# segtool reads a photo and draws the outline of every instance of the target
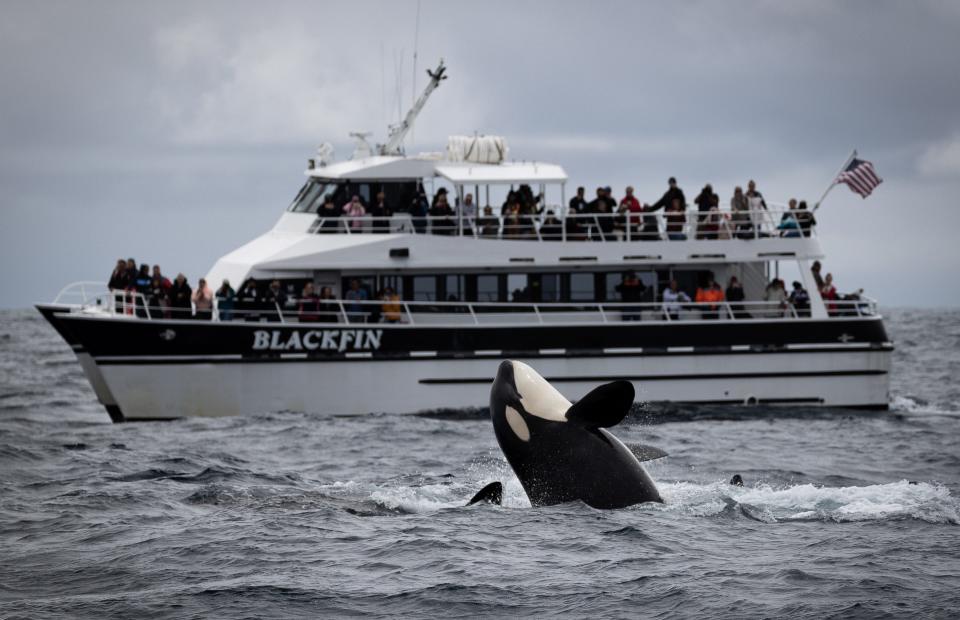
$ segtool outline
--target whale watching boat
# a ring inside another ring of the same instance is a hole
[[[351,160],[335,161],[327,144],[308,163],[305,183],[272,229],[219,259],[205,277],[213,289],[227,278],[239,292],[234,304],[219,303],[206,313],[179,312],[137,291],[116,291],[89,281],[67,286],[53,302],[36,306],[73,349],[96,394],[114,422],[285,411],[354,414],[487,406],[490,384],[502,359],[522,360],[575,400],[601,382],[631,380],[641,401],[887,408],[892,345],[874,301],[863,296],[823,301],[810,267],[824,256],[815,226],[783,228],[788,209],[771,204],[737,213],[680,208],[633,213],[584,212],[567,208],[565,170],[558,164],[507,160],[506,140],[498,137],[452,137],[445,152],[405,155],[402,141],[428,98],[446,76],[442,61],[420,97],[383,145],[372,146],[361,133]],[[672,281],[690,297],[710,280],[726,284],[734,276],[743,284],[743,300],[695,301],[669,291]],[[780,277],[799,281],[811,295],[802,306],[767,294],[768,283]],[[499,208],[506,193],[529,198],[526,212]],[[426,209],[426,198],[444,193],[452,208]],[[326,298],[300,297],[308,282]],[[372,206],[382,200],[390,215],[371,216]]]

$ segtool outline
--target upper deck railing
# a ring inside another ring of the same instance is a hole
[[[359,216],[317,217],[307,232],[314,234],[394,234],[398,233],[461,236],[488,239],[551,241],[621,241],[664,240],[679,241],[693,239],[720,240],[770,238],[796,238],[816,236],[816,228],[812,213],[778,206],[767,209],[744,211],[717,211],[701,212],[696,210],[610,213],[577,213],[553,215],[561,209],[548,207],[540,214],[465,216],[459,219],[456,214],[422,216],[400,213],[387,217]]]
[[[810,309],[779,301],[705,302],[639,302],[635,303],[578,301],[562,302],[451,302],[384,300],[365,301],[332,299],[312,300],[289,307],[263,301],[248,307],[226,307],[217,305],[211,310],[199,313],[195,307],[170,307],[134,291],[109,291],[103,284],[97,289],[89,283],[79,283],[65,288],[53,303],[62,304],[65,299],[80,293],[83,300],[69,304],[74,311],[93,315],[146,320],[175,319],[225,322],[322,323],[344,324],[375,323],[421,326],[469,325],[480,326],[586,324],[609,324],[629,322],[734,322],[748,320],[802,320],[810,318]],[[878,316],[876,300],[861,296],[856,299],[826,301],[829,319]]]

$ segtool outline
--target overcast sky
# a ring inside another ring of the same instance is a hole
[[[425,85],[423,70],[443,56],[450,75],[422,113],[409,151],[441,150],[450,134],[505,134],[514,158],[553,161],[566,167],[572,186],[612,185],[618,198],[630,183],[645,202],[657,199],[674,174],[690,199],[709,181],[727,205],[733,186],[754,178],[769,201],[816,200],[853,147],[873,163],[885,182],[867,201],[839,186],[818,213],[827,265],[842,291],[861,288],[887,305],[960,305],[960,288],[954,279],[960,258],[960,2],[532,2],[423,2],[420,9],[417,89]],[[303,166],[321,141],[334,142],[339,158],[350,154],[348,131],[371,130],[380,142],[397,115],[398,90],[403,108],[410,104],[417,2],[20,2],[5,0],[0,7],[0,261],[0,307],[22,307],[52,298],[63,284],[76,280],[106,280],[117,257],[132,256],[197,280],[218,257],[263,232],[279,217],[303,181]]]

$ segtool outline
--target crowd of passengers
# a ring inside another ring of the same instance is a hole
[[[534,194],[530,185],[524,184],[509,192],[497,218],[489,204],[479,213],[472,194],[466,193],[461,203],[457,198],[452,206],[446,188],[441,187],[430,201],[421,184],[409,207],[412,224],[416,232],[446,235],[455,235],[461,225],[464,235],[497,238],[560,240],[564,238],[571,241],[632,239],[645,240],[686,240],[688,230],[693,230],[696,239],[751,239],[759,236],[808,237],[817,221],[805,201],[789,200],[789,210],[782,215],[774,233],[761,230],[767,205],[754,180],[748,181],[746,193],[738,185],[729,202],[729,211],[721,210],[719,195],[707,183],[693,201],[697,208],[695,226],[688,226],[686,196],[674,177],[670,177],[667,191],[655,202],[647,204],[635,197],[633,186],[626,187],[624,197],[618,201],[609,186],[596,188],[596,197],[587,201],[584,187],[579,187],[576,194],[569,202],[567,216],[561,221],[553,210],[546,210],[543,194]],[[337,205],[332,194],[326,196],[318,214],[320,222],[317,232],[330,233],[342,231],[384,233],[390,232],[389,217],[393,215],[383,191],[368,206],[358,194],[342,205]],[[662,233],[655,212],[664,212],[665,227]]]
[[[118,310],[143,317],[212,320],[215,307],[220,321],[278,321],[295,317],[300,322],[319,322],[338,323],[345,315],[348,322],[401,323],[405,304],[390,285],[375,293],[357,279],[352,279],[341,300],[337,299],[331,287],[323,286],[318,292],[312,282],[307,282],[297,296],[288,296],[279,280],[273,280],[265,289],[253,278],[248,278],[238,292],[226,279],[214,293],[202,277],[194,290],[181,272],[172,281],[164,276],[159,265],[141,264],[138,270],[135,259],[118,259],[107,286],[113,292]],[[769,317],[788,316],[810,317],[810,295],[799,281],[794,281],[789,294],[782,279],[774,278],[766,287],[761,305],[746,304],[744,289],[737,277],[731,276],[725,290],[711,275],[693,293],[683,290],[674,278],[660,295],[658,311],[676,321],[684,309],[697,309],[703,319]],[[830,315],[843,314],[851,310],[850,305],[837,302],[860,302],[862,291],[839,296],[831,274],[821,275],[821,263],[815,260],[811,268],[813,279]],[[633,270],[624,273],[615,290],[624,304],[648,304],[651,292]],[[621,308],[623,320],[641,320],[642,306]],[[530,303],[535,301],[528,290],[517,289],[512,294],[512,302]],[[443,311],[456,311],[463,308],[451,307]],[[458,298],[452,296],[446,301],[459,302]]]

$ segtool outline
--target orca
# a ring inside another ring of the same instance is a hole
[[[627,446],[607,430],[623,420],[634,401],[635,391],[630,381],[616,381],[599,386],[573,405],[547,381],[528,365],[518,361],[502,361],[490,392],[490,413],[496,438],[503,453],[519,480],[533,506],[547,506],[579,500],[597,509],[615,509],[646,502],[663,502],[655,485],[640,462],[667,456],[661,449],[645,446]],[[476,495],[473,501],[501,499],[495,491],[503,488],[494,482]]]

